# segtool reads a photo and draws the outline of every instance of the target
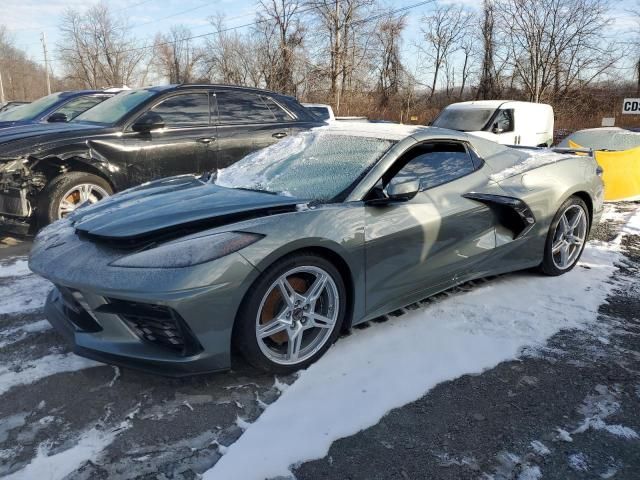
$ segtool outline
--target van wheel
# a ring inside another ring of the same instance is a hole
[[[98,176],[84,172],[70,172],[54,178],[40,193],[38,208],[38,226],[43,227],[70,214],[81,205],[87,203],[95,203],[113,194],[113,190],[106,180]]]

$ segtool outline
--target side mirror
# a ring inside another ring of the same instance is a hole
[[[496,123],[493,125],[492,132],[495,134],[500,134],[504,132],[504,130],[498,126],[498,123]]]
[[[133,131],[143,133],[147,133],[153,130],[164,128],[165,126],[164,120],[162,118],[159,114],[152,112],[147,112],[140,117],[136,121],[131,127]]]
[[[420,189],[420,181],[415,175],[406,175],[392,178],[386,188],[387,198],[392,201],[406,201],[410,200],[416,196]]]
[[[61,112],[56,112],[51,115],[47,118],[47,122],[52,123],[61,123],[68,122],[68,118],[67,115]]]

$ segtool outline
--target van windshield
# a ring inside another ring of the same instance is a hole
[[[465,132],[482,131],[485,127],[493,115],[496,110],[493,109],[469,108],[445,108],[432,124],[432,126]]]

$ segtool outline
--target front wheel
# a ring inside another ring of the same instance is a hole
[[[234,334],[237,345],[247,360],[256,367],[266,371],[286,374],[307,366],[322,356],[338,336],[345,316],[346,306],[346,291],[344,282],[337,268],[325,258],[312,254],[296,254],[275,263],[258,278],[252,287],[238,315],[236,328]]]
[[[540,267],[541,271],[547,275],[556,276],[564,274],[574,268],[580,258],[585,246],[590,227],[588,210],[584,200],[574,196],[565,201],[556,214],[551,224],[547,237],[543,262]]]
[[[70,214],[83,203],[94,203],[114,194],[110,184],[104,179],[95,175],[83,172],[69,172],[53,179],[40,194],[38,226],[43,227]]]

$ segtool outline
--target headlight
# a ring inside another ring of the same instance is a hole
[[[9,173],[19,169],[22,165],[23,164],[23,160],[10,160],[4,163],[0,163],[0,172],[5,173]]]
[[[119,259],[111,263],[112,266],[137,268],[178,268],[196,265],[226,256],[256,242],[264,236],[256,234],[237,232],[229,232],[216,234],[171,242],[152,249],[133,254]]]

